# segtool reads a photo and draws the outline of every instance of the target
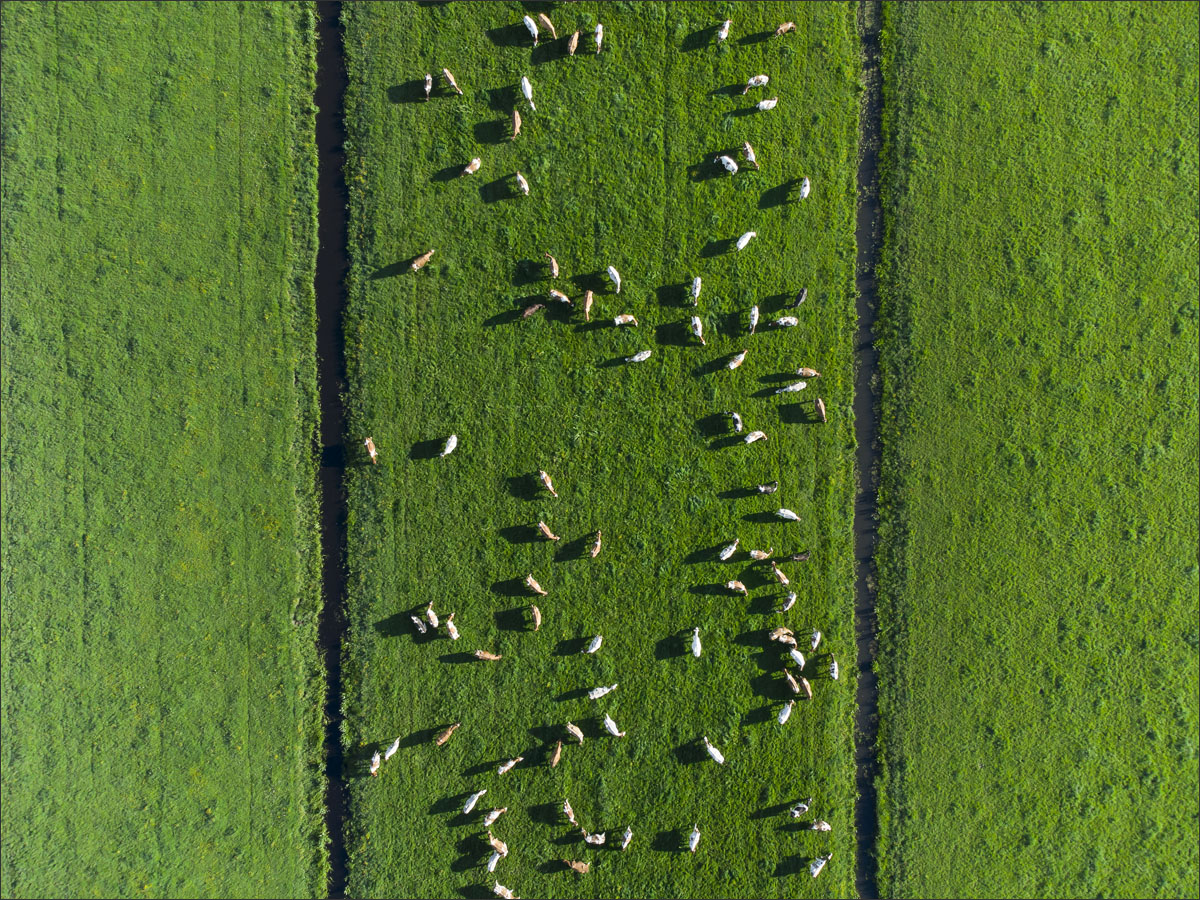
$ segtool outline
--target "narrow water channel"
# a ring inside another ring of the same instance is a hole
[[[860,898],[878,898],[877,869],[875,851],[878,833],[877,795],[875,781],[878,771],[878,687],[874,665],[877,643],[876,588],[877,498],[880,460],[878,351],[875,346],[875,322],[878,306],[876,272],[882,236],[878,173],[882,110],[880,56],[881,3],[876,0],[861,0],[858,12],[858,26],[862,49],[864,91],[860,106],[856,275],[858,328],[856,338],[856,381],[854,402],[859,480],[854,517],[856,569],[856,634],[858,677],[855,748],[857,798],[855,814],[857,837],[857,890]]]
[[[341,733],[342,719],[341,648],[346,627],[345,600],[346,499],[344,485],[345,453],[343,392],[346,379],[342,328],[347,268],[347,191],[344,175],[344,98],[347,81],[340,2],[318,2],[317,84],[315,93],[318,164],[318,249],[315,278],[320,419],[321,466],[319,472],[322,523],[323,603],[318,639],[326,670],[324,757],[326,770],[326,825],[330,842],[329,897],[338,899],[345,895],[347,868],[345,840],[347,801]]]

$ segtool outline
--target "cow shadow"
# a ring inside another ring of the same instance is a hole
[[[734,592],[729,589],[722,583],[718,584],[714,583],[707,583],[705,584],[697,584],[688,586],[688,591],[693,594],[701,596],[729,597],[734,596]]]
[[[456,893],[465,900],[491,900],[494,896],[493,891],[488,887],[486,883],[462,885],[455,887]]]
[[[413,732],[401,740],[401,748],[407,748],[432,742],[438,733],[442,731],[452,722],[446,725],[423,729]]]
[[[496,47],[518,47],[523,46],[532,47],[533,40],[527,29],[523,23],[519,22],[510,25],[491,28],[486,31],[487,36]]]
[[[507,119],[492,120],[476,123],[473,127],[474,138],[478,143],[495,145],[510,141],[511,121]]]
[[[466,791],[457,794],[442,798],[434,802],[428,809],[429,814],[436,815],[448,813],[457,811],[461,809],[467,799],[475,791]]]
[[[438,658],[440,662],[448,664],[456,665],[479,662],[480,660],[471,653],[463,652],[455,652],[440,655]]]
[[[695,550],[688,554],[683,560],[685,564],[693,564],[713,562],[722,562],[719,558],[719,552],[728,542],[721,544]]]
[[[491,585],[492,592],[505,597],[522,597],[527,598],[531,596],[531,593],[523,578],[519,577],[495,582]]]
[[[736,500],[743,499],[757,495],[759,493],[753,488],[734,488],[717,493],[718,499],[729,500]]]
[[[711,98],[726,96],[743,96],[744,92],[745,82],[740,82],[715,88],[709,91],[708,96]]]
[[[526,807],[530,820],[539,824],[554,827],[559,826],[564,820],[560,804],[551,803],[537,804]]]
[[[800,183],[800,179],[790,179],[781,184],[766,190],[760,197],[758,204],[759,209],[768,209],[780,206],[790,202],[793,192]]]
[[[424,85],[424,79],[414,79],[387,87],[387,95],[390,102],[398,104],[403,103],[416,103],[425,102]]]
[[[695,342],[697,346],[701,346],[690,332],[690,322],[674,322],[672,323],[662,323],[655,326],[655,342],[662,346],[688,346]]]
[[[520,287],[535,282],[543,280],[549,276],[549,261],[529,259],[525,258],[518,261],[514,268],[514,272],[511,282],[513,286]]]
[[[821,420],[811,402],[796,402],[782,405],[778,409],[780,420],[786,424],[820,424]]]
[[[590,638],[578,638],[559,641],[552,652],[552,655],[562,657],[578,655],[582,653],[590,641]]]
[[[772,29],[744,36],[738,40],[738,44],[744,46],[756,44],[770,40],[776,34]]]
[[[719,413],[713,413],[700,418],[696,421],[694,426],[698,434],[706,440],[712,438],[722,436],[728,436],[731,429],[730,420],[727,415]]]
[[[487,319],[483,323],[484,327],[495,327],[516,322],[524,318],[524,310],[519,307],[502,312]]]
[[[741,716],[741,724],[744,726],[763,724],[770,721],[773,715],[772,707],[766,706],[762,706],[750,710]]]
[[[691,282],[684,282],[659,286],[655,290],[656,296],[660,305],[666,307],[678,306],[679,307],[692,306],[690,296]]]
[[[369,276],[371,280],[379,280],[397,276],[410,269],[412,263],[417,257],[413,257],[406,260],[400,261],[378,269]]]
[[[744,439],[740,436],[736,435],[731,435],[718,438],[710,442],[708,450],[716,451],[735,446],[744,443]]]
[[[806,871],[813,858],[797,854],[785,858],[777,863],[772,875],[777,878],[790,877]]]
[[[511,544],[522,544],[537,543],[544,540],[534,524],[521,524],[520,525],[508,526],[498,530],[499,535]]]
[[[479,193],[481,200],[486,204],[490,204],[505,200],[513,199],[520,196],[514,187],[512,175],[506,175],[480,186]]]
[[[699,30],[687,35],[681,43],[680,48],[681,52],[693,52],[708,46],[713,43],[720,28],[720,24],[716,24]]]
[[[464,172],[467,162],[446,167],[437,171],[431,178],[431,182],[442,183],[451,181],[468,175]]]
[[[373,627],[377,633],[387,637],[398,637],[410,633],[419,634],[412,623],[408,613],[397,613],[374,623]]]
[[[568,541],[559,541],[554,556],[554,562],[563,562],[581,559],[590,552],[590,548],[594,541],[594,534],[587,534],[581,537]]]
[[[785,813],[794,805],[792,801],[789,801],[769,806],[761,807],[748,816],[752,820],[776,817]]]
[[[606,271],[595,271],[571,276],[570,281],[577,287],[580,292],[591,290],[595,293],[601,293],[608,283]]]
[[[785,522],[772,512],[756,512],[746,514],[742,516],[743,521],[753,524],[765,524]]]
[[[500,758],[493,761],[479,763],[468,768],[462,771],[461,775],[464,777],[475,777],[496,769],[509,760],[506,758]]]
[[[589,689],[585,688],[580,688],[559,694],[552,699],[556,702],[567,702],[586,698]]]
[[[498,629],[504,631],[523,631],[527,629],[527,606],[520,606],[497,611],[492,615]]]
[[[511,496],[521,500],[530,501],[536,500],[542,487],[535,474],[529,473],[506,478],[506,488]]]
[[[688,650],[682,631],[663,638],[656,642],[654,654],[656,660],[663,660],[685,656]]]
[[[651,849],[657,852],[676,853],[682,852],[683,848],[682,836],[680,830],[664,830],[656,833],[650,843]]]
[[[415,442],[410,449],[409,458],[415,460],[425,460],[439,457],[445,444],[445,438]]]

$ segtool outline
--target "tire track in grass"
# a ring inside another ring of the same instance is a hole
[[[878,352],[875,345],[875,319],[878,305],[876,271],[882,237],[879,195],[878,164],[882,106],[879,62],[881,6],[880,0],[861,0],[858,11],[858,27],[862,49],[862,79],[865,89],[860,100],[856,278],[858,328],[856,342],[855,422],[859,481],[854,518],[856,576],[855,625],[858,673],[855,756],[857,795],[855,815],[857,838],[857,893],[862,898],[878,897],[875,851],[878,821],[875,781],[877,775],[878,689],[874,665],[877,629],[875,548],[877,543],[879,442]]]
[[[317,337],[321,424],[321,455],[320,482],[323,604],[317,636],[326,671],[325,728],[326,807],[325,816],[329,855],[329,897],[344,897],[348,866],[344,833],[348,810],[341,734],[343,719],[341,648],[346,627],[345,600],[346,497],[343,477],[347,455],[344,439],[344,410],[342,398],[345,382],[343,326],[347,264],[347,191],[344,172],[344,97],[347,84],[340,2],[319,2],[318,11],[317,87],[315,96],[318,161],[318,249],[315,280],[318,324]]]

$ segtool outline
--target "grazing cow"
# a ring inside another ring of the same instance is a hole
[[[455,450],[458,444],[458,438],[456,434],[451,434],[445,441],[442,449],[439,455],[441,457],[447,456]]]
[[[796,370],[796,374],[808,378],[813,378],[820,377],[820,372],[810,367],[801,367]]]
[[[580,33],[579,31],[575,31],[568,40],[567,51],[569,55],[573,56],[577,50]]]
[[[744,443],[748,444],[767,439],[765,433],[759,430],[755,430],[748,433],[743,439]]]
[[[770,483],[757,485],[756,488],[757,493],[762,494],[771,494],[776,492],[779,487],[779,483],[777,480]]]
[[[493,893],[504,900],[516,900],[515,896],[511,890],[501,884],[498,881],[493,884]]]
[[[752,88],[765,86],[769,82],[769,77],[764,74],[760,74],[751,77],[743,88],[742,94],[745,95]]]
[[[613,321],[614,327],[627,326],[632,326],[636,327],[638,323],[637,319],[631,314],[621,314],[614,317]]]
[[[551,541],[559,541],[561,537],[553,533],[543,520],[537,523],[537,528],[543,537]]]
[[[796,648],[794,647],[789,649],[789,654],[793,660],[802,671],[806,664],[805,656]]]
[[[557,498],[558,495],[553,486],[550,476],[543,470],[538,470],[538,477],[543,485],[551,495]]]
[[[822,639],[822,633],[818,630],[814,629],[812,633],[810,648],[812,651],[816,651]]]
[[[566,294],[555,289],[549,289],[549,298],[569,306],[573,306],[573,303]]]
[[[727,39],[732,23],[728,18],[721,23],[716,34],[716,40],[718,44]]]
[[[691,853],[695,853],[697,849],[701,834],[696,824],[694,824],[693,829],[690,834],[688,840],[688,848]]]
[[[788,21],[781,24],[776,30],[774,34],[776,36],[780,36],[789,32],[797,30],[794,22]]]
[[[832,852],[828,852],[816,858],[810,863],[809,870],[813,878],[817,877],[823,869],[826,864],[832,856]]]
[[[693,634],[691,644],[691,650],[692,654],[695,658],[699,658],[701,656],[702,646],[699,634],[699,628],[695,627],[693,630]]]
[[[811,555],[811,551],[807,551],[790,555],[786,559],[793,562],[803,562],[808,560]]]
[[[786,636],[790,636],[794,633],[790,629],[784,626],[780,626],[771,630],[768,634],[768,638],[773,641],[777,641]]]
[[[730,370],[736,369],[742,365],[746,357],[747,350],[743,350],[731,356],[725,367]]]
[[[756,158],[755,152],[752,146],[749,142],[744,142],[743,147],[743,152],[746,162],[752,165],[756,169],[760,168]]]
[[[612,266],[610,265],[606,267],[606,272],[615,289],[615,293],[620,293],[621,283],[621,278],[619,272]]]
[[[807,287],[801,289],[792,303],[786,308],[794,309],[800,306],[806,299],[808,291]]]
[[[591,558],[597,557],[601,549],[602,537],[602,532],[598,529],[593,543],[590,548],[590,554]]]
[[[786,596],[784,601],[777,611],[782,613],[790,610],[794,605],[797,599],[797,594],[794,592],[789,592]]]
[[[487,871],[490,873],[494,872],[502,856],[498,851],[493,850],[487,863]]]
[[[738,165],[731,157],[724,155],[720,155],[714,159],[714,163],[719,163],[731,174],[735,174],[738,170]]]
[[[749,554],[751,558],[757,561],[761,561],[769,559],[769,558],[773,552],[773,548],[766,551],[758,550],[750,550]]]
[[[461,723],[454,723],[438,733],[435,739],[435,746],[441,746],[445,744],[456,730],[461,727]]]
[[[625,362],[630,363],[639,363],[648,360],[652,354],[652,350],[643,350],[625,358]]]
[[[520,114],[518,110],[514,109],[513,111],[511,124],[512,130],[512,134],[510,140],[515,140],[520,133],[522,123]]]
[[[801,676],[799,680],[802,689],[806,696],[806,700],[811,701],[813,698],[813,694],[811,685],[805,677]]]
[[[596,833],[588,833],[585,829],[581,829],[582,834],[586,843],[596,846],[600,846],[604,844],[606,840],[606,832]]]
[[[535,632],[539,631],[542,620],[542,615],[540,609],[535,605],[531,605],[530,610]]]
[[[748,591],[743,583],[737,580],[731,580],[726,582],[725,587],[732,592],[741,594],[745,596],[748,595]]]
[[[457,641],[460,636],[457,627],[453,621],[454,613],[450,613],[447,617],[445,622],[449,638],[452,640]]]
[[[721,753],[709,740],[705,735],[702,739],[703,744],[710,757],[716,762],[723,765],[725,762],[725,758]]]
[[[734,429],[735,433],[741,433],[744,427],[743,421],[741,417],[737,412],[730,411],[725,413],[730,417],[731,423]]]
[[[378,453],[372,438],[371,437],[367,437],[364,442],[367,451],[372,464],[377,464],[377,457]]]
[[[778,518],[789,521],[800,521],[800,517],[789,509],[781,508],[775,513]]]
[[[798,392],[806,389],[807,383],[803,381],[799,381],[782,387],[775,390],[775,394],[779,394],[793,392]]]
[[[703,347],[706,346],[706,342],[703,336],[703,324],[701,320],[698,316],[692,316],[691,319],[690,326],[692,335],[699,339]]]
[[[827,832],[831,831],[831,825],[824,820],[817,820],[810,826],[810,830],[822,832]]]
[[[837,681],[839,676],[839,668],[836,659],[831,659],[829,670],[831,679]]]
[[[736,249],[739,251],[743,250],[756,235],[757,233],[753,231],[749,231],[742,234],[738,239],[736,243]]]
[[[584,299],[584,303],[585,321],[590,322],[590,314],[594,300],[594,296],[592,290],[587,290]]]
[[[424,80],[424,96],[426,101],[428,101],[430,97],[433,84],[433,79],[431,73],[426,73]]]
[[[523,19],[523,23],[533,39],[534,47],[536,47],[538,43],[539,32],[536,24],[530,16],[524,14]]]
[[[718,554],[718,558],[722,561],[727,561],[733,554],[736,550],[740,541],[740,538],[736,538],[733,542],[722,547]]]
[[[596,54],[600,54],[604,32],[603,25],[598,23],[594,32],[594,38],[596,50],[595,49]]]
[[[545,304],[539,303],[534,303],[525,308],[522,313],[522,318],[527,318],[538,311],[545,309]]]
[[[413,622],[419,633],[423,635],[427,633],[427,627],[424,621],[414,615],[409,615]]]
[[[534,577],[529,573],[524,580],[524,582],[528,589],[538,595],[545,596],[548,592],[543,589]]]
[[[538,20],[551,34],[553,39],[557,39],[556,31],[550,19],[543,13],[538,13]]]
[[[560,272],[558,263],[554,256],[545,251],[544,256],[549,259],[550,273],[552,278],[557,278]]]
[[[435,251],[431,249],[427,252],[415,258],[411,264],[410,268],[414,271],[421,269],[423,267],[429,262]]]
[[[627,826],[623,835],[620,848],[623,852],[628,848],[633,836],[633,834],[631,826]]]
[[[589,690],[587,694],[588,699],[595,700],[604,696],[617,688],[619,684],[615,683],[609,686],[600,686]]]
[[[560,861],[568,868],[578,874],[587,874],[590,867],[588,863],[579,861],[569,860],[564,858]]]
[[[826,423],[827,419],[826,412],[826,407],[821,397],[817,397],[815,401],[815,409],[822,423]]]
[[[464,93],[457,84],[452,74],[447,68],[443,68],[442,72],[448,84],[460,96]]]
[[[577,740],[581,746],[584,741],[584,736],[580,728],[569,721],[564,725],[568,733]]]
[[[552,769],[557,766],[561,758],[563,744],[561,740],[558,740],[551,756],[549,765]]]
[[[472,159],[462,172],[463,176],[475,173],[479,170],[481,163],[481,159],[477,157]]]
[[[523,761],[523,756],[518,756],[518,757],[510,759],[503,763],[498,769],[498,774],[505,774],[513,768],[520,762]]]
[[[490,846],[498,853],[502,856],[508,856],[508,848],[505,842],[495,837],[489,829],[487,832],[487,839]]]
[[[801,200],[806,199],[809,195],[811,188],[811,183],[809,177],[804,177],[800,185],[799,196]]]
[[[483,823],[485,827],[491,826],[503,813],[507,812],[507,807],[496,809],[494,808],[487,813],[484,818]]]
[[[750,310],[749,315],[749,334],[753,335],[759,322],[760,314],[758,305],[753,305]]]
[[[437,615],[433,609],[432,602],[430,602],[425,612],[425,615],[429,625],[436,629],[439,625],[439,620]]]
[[[502,657],[502,655],[492,653],[489,651],[478,649],[474,651],[473,655],[477,658],[484,661],[499,661]]]
[[[778,96],[770,99],[759,101],[756,105],[757,110],[762,111],[767,111],[775,108],[778,102]]]
[[[380,754],[377,751],[372,754],[370,771],[371,777],[377,777],[381,762]]]
[[[781,709],[778,715],[778,723],[781,725],[785,724],[788,720],[794,706],[794,700],[788,700]]]
[[[775,328],[792,327],[798,325],[798,318],[791,316],[783,316],[771,322],[770,326]]]
[[[801,691],[799,684],[787,669],[783,669],[782,673],[786,682],[792,693],[798,695]]]
[[[462,814],[466,815],[471,813],[479,800],[487,793],[487,789],[482,789],[471,794],[466,801],[462,810]]]
[[[610,715],[606,714],[604,717],[604,727],[612,736],[620,738],[626,736],[626,732],[620,731],[617,725]]]
[[[602,635],[596,635],[591,640],[586,647],[583,652],[589,654],[595,654],[601,646],[603,640]]]
[[[702,281],[700,276],[696,276],[693,280],[691,290],[691,294],[694,306],[698,305],[698,299],[701,293]]]
[[[527,181],[519,171],[515,172],[515,177],[519,190],[526,196],[528,196],[530,192],[530,187]]]
[[[808,812],[813,799],[812,796],[803,801],[796,803],[789,811],[792,818],[800,818]]]

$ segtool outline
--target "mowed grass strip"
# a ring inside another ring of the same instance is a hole
[[[677,4],[569,4],[546,8],[560,35],[533,48],[518,4],[347,4],[351,275],[347,319],[349,440],[360,447],[348,471],[349,631],[345,663],[346,745],[351,781],[349,892],[355,896],[487,894],[494,878],[524,896],[850,896],[854,889],[853,773],[852,340],[858,45],[848,4]],[[823,630],[822,652],[809,668],[816,696],[780,728],[782,648],[764,639],[776,624]],[[745,552],[773,547],[777,553],[813,552],[809,563],[783,563],[799,599],[786,616],[771,612],[786,594]],[[745,334],[751,304],[770,321],[807,285],[799,327]],[[442,618],[453,611],[461,640],[417,635],[409,617],[432,603]],[[511,850],[490,877],[480,812],[508,807],[492,830]],[[713,158],[752,142],[762,169],[724,176]],[[607,832],[607,845],[590,849],[559,812],[565,798],[589,832]],[[540,632],[530,630],[527,572],[547,589]],[[769,440],[746,446],[732,432],[721,411],[734,410]],[[569,719],[583,728],[586,743],[566,746],[556,770],[546,764]],[[800,395],[773,395],[804,364],[823,373]],[[371,779],[369,758],[399,737],[400,751]],[[725,767],[709,761],[698,741],[705,734],[726,754]],[[786,805],[812,795],[813,815],[794,821]],[[739,537],[742,545],[731,563],[715,562],[716,548]],[[830,849],[834,858],[815,884],[806,865]],[[687,335],[693,311],[703,318],[707,348]],[[459,815],[467,795],[487,788],[474,817]],[[717,24],[732,15],[735,25],[724,47],[714,45]],[[762,72],[771,83],[742,97],[739,85]],[[582,697],[585,688],[620,683],[598,703]],[[432,736],[455,721],[463,727],[440,749]],[[619,740],[602,732],[606,712],[629,734]],[[559,498],[538,488],[536,470],[550,472]],[[720,361],[748,347],[745,365],[729,372]],[[597,295],[590,325],[579,308],[586,289]],[[842,660],[841,681],[829,681],[827,650]],[[740,577],[752,592],[746,599],[719,587]],[[575,877],[559,859],[589,861],[591,872]],[[777,479],[779,493],[763,497],[744,489]],[[683,848],[694,823],[703,833],[695,856]],[[701,628],[702,658],[687,652],[693,626]],[[623,276],[619,296],[602,275],[610,264]],[[562,538],[554,545],[536,537],[540,519]],[[521,76],[530,78],[536,112],[519,95]],[[546,298],[551,286],[571,296],[574,310]],[[689,305],[693,276],[704,278],[698,310]],[[739,254],[731,241],[750,229],[759,235]],[[460,442],[449,458],[435,457],[451,432]],[[523,116],[521,136],[509,141],[512,108]],[[833,824],[829,835],[803,830],[817,817]],[[381,455],[371,466],[361,442],[370,435]],[[815,420],[814,396],[827,402],[829,424]],[[543,253],[556,256],[562,275],[551,282]],[[638,317],[636,329],[610,326],[622,312]],[[408,263],[431,248],[437,253],[418,273]],[[596,528],[604,532],[599,557],[586,553]],[[776,110],[750,113],[757,100],[776,96]],[[566,39],[582,29],[577,56],[565,55]],[[473,660],[476,648],[503,655],[495,664]],[[796,34],[769,37],[784,20],[797,22]],[[635,832],[627,853],[616,851],[626,824]],[[603,52],[593,52],[596,21],[605,25]],[[604,644],[593,657],[579,652],[598,633]],[[448,90],[441,69],[450,68],[464,95]],[[779,506],[797,511],[799,524],[775,519]],[[516,193],[516,170],[531,184],[529,197]],[[643,364],[619,362],[642,349],[653,353]],[[813,194],[799,202],[798,180],[807,175]],[[525,760],[501,777],[498,765],[520,755]],[[424,102],[424,73],[434,75],[433,98]],[[547,310],[522,319],[521,309],[541,301]],[[478,173],[458,175],[477,156]]]
[[[3,370],[3,827],[0,893],[7,897],[158,896],[309,896],[325,892],[319,765],[322,681],[314,642],[319,585],[312,437],[316,421],[312,279],[315,250],[314,60],[312,7],[307,3],[89,4],[3,4]]]
[[[883,272],[884,458],[881,588],[881,735],[885,757],[880,891],[889,897],[1194,896],[1197,890],[1197,81],[1196,6],[1165,4],[890,4],[886,4],[884,75],[886,241]]]

